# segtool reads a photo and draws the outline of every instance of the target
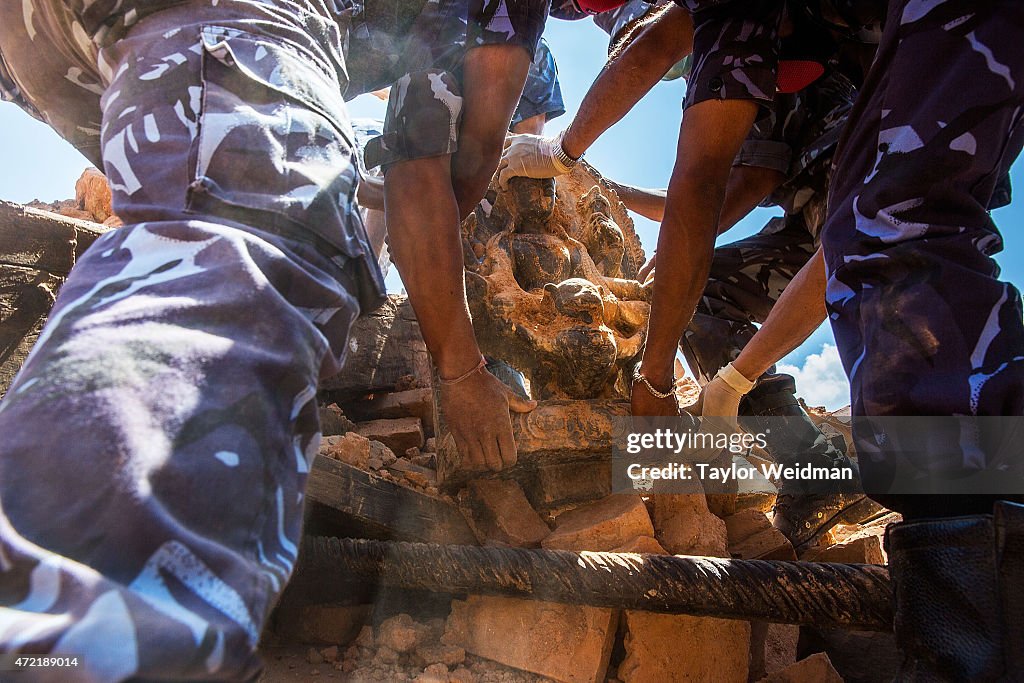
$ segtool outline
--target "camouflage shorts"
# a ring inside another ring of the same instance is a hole
[[[735,2],[701,9],[694,13],[694,35],[693,62],[684,103],[684,109],[706,100],[754,100],[767,107],[772,104],[776,89],[776,75],[779,46],[778,30],[782,17],[784,4],[778,0],[750,0],[742,3]]]
[[[99,102],[103,87],[97,64],[96,48],[86,40],[83,45],[79,39],[85,33],[64,3],[55,3],[44,0],[25,0],[21,2],[0,3],[0,99],[16,103],[32,116],[47,123],[62,137],[82,152],[91,163],[101,168],[100,141],[101,114]]]
[[[439,3],[428,3],[406,42],[406,51],[397,59],[391,59],[387,70],[399,74],[391,87],[383,135],[367,144],[364,156],[367,166],[387,168],[398,161],[452,154],[457,151],[462,108],[461,67],[466,51],[483,45],[510,45],[524,47],[533,59],[547,16],[548,0],[468,0],[444,0]],[[358,43],[353,43],[351,49],[358,60]],[[360,78],[361,87],[367,88],[365,79]],[[361,28],[354,35],[361,35]]]

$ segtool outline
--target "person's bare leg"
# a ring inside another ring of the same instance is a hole
[[[452,160],[451,178],[461,217],[473,211],[482,198],[497,166],[509,124],[523,90],[530,63],[530,56],[523,47],[512,45],[484,45],[470,50],[466,55],[463,73],[463,116],[459,134],[459,147]]]
[[[744,395],[752,389],[755,381],[773,365],[806,340],[825,319],[826,313],[824,300],[826,284],[824,261],[820,247],[786,287],[763,324],[731,364],[732,368],[741,377],[717,376],[704,387],[698,400],[698,408],[702,415],[734,418],[738,415],[739,405]]]
[[[537,114],[537,115],[527,118],[512,126],[511,132],[517,134],[531,134],[538,135],[542,134],[547,118],[546,114]]]
[[[820,246],[813,256],[801,269],[783,292],[763,324],[733,362],[733,366],[745,377],[752,381],[757,379],[773,365],[805,341],[821,324],[826,319],[825,297],[826,281],[823,254]]]

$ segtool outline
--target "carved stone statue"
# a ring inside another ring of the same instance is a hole
[[[576,399],[628,397],[624,375],[639,358],[649,313],[649,289],[634,279],[645,258],[630,218],[615,194],[592,167],[581,163],[569,174],[555,180],[511,179],[508,190],[500,191],[493,185],[477,210],[464,221],[462,231],[469,298],[477,336],[484,354],[504,360],[525,374],[531,385],[533,399],[566,398]]]

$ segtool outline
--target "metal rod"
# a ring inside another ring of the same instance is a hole
[[[439,592],[514,596],[556,602],[669,613],[883,631],[891,630],[893,614],[888,571],[883,567],[870,565],[731,559],[704,557],[585,552],[392,542],[326,537],[307,537],[299,562],[309,568],[368,579],[387,585]]]

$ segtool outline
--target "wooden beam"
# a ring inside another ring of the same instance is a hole
[[[336,460],[319,455],[314,459],[307,486],[307,496],[310,501],[318,504],[317,513],[329,517],[327,521],[367,530],[377,536],[390,539],[451,544],[477,544],[476,539],[460,512],[453,504],[400,485]]]
[[[61,215],[0,200],[0,264],[34,268],[65,277],[83,252],[100,236],[114,228],[91,222],[65,217]]]

